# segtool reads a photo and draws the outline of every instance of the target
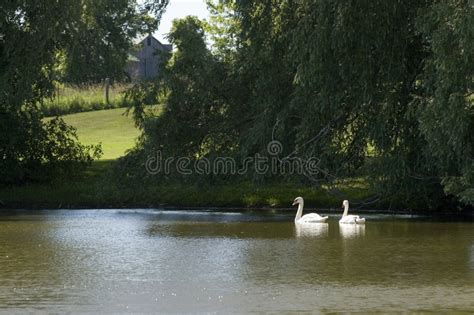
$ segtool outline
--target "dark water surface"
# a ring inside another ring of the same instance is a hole
[[[421,217],[376,215],[367,215],[366,227],[339,227],[336,217],[330,217],[329,225],[320,225],[316,228],[296,228],[293,222],[294,213],[271,215],[258,214],[141,210],[61,210],[57,211],[14,211],[0,213],[0,313],[45,311],[58,313],[71,312],[165,312],[179,313],[200,312],[284,312],[307,311],[313,312],[380,311],[455,311],[474,312],[474,222],[442,222]]]

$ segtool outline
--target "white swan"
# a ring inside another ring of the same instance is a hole
[[[298,208],[297,213],[295,219],[295,223],[302,223],[300,224],[309,223],[325,223],[328,218],[327,216],[323,217],[322,217],[316,213],[312,213],[302,216],[304,204],[304,201],[302,197],[297,197],[294,201],[292,205],[294,206],[294,205],[298,204]]]
[[[357,215],[348,215],[349,206],[349,202],[348,200],[344,200],[342,206],[344,209],[343,215],[341,219],[339,221],[340,224],[365,224],[365,218],[361,218]]]

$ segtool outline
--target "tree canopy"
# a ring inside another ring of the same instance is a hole
[[[136,149],[146,150],[159,142],[161,149],[186,148],[186,156],[212,156],[224,151],[243,156],[265,152],[267,143],[274,137],[283,144],[284,154],[296,154],[304,158],[318,157],[325,172],[308,179],[308,184],[332,183],[342,178],[365,177],[381,200],[411,207],[439,207],[449,201],[458,200],[466,204],[474,204],[473,99],[473,69],[474,8],[471,1],[305,1],[241,1],[207,1],[211,9],[211,18],[207,27],[196,27],[200,23],[193,18],[177,21],[170,37],[177,48],[167,65],[168,74],[155,82],[164,94],[165,113],[162,119],[150,118],[142,144]],[[210,47],[206,47],[204,37],[209,35],[213,40]],[[166,123],[166,129],[153,128]]]
[[[149,21],[143,17],[147,12],[137,13],[136,1],[87,1],[47,0],[43,1],[3,1],[0,7],[0,183],[21,183],[32,180],[47,180],[58,175],[70,174],[79,170],[100,154],[100,146],[84,146],[77,142],[77,136],[74,129],[68,126],[59,118],[44,122],[37,108],[38,102],[47,97],[52,97],[54,89],[54,80],[58,79],[58,63],[65,61],[60,56],[66,54],[68,66],[66,73],[74,77],[75,82],[86,80],[97,80],[104,75],[111,76],[117,73],[117,60],[122,58],[133,36],[145,27]],[[78,69],[87,70],[87,64],[95,63],[91,73],[74,74]],[[157,6],[154,10],[162,9],[162,1],[156,1]]]
[[[149,15],[149,11],[139,7],[135,0],[81,0],[76,3],[80,18],[70,22],[68,26],[70,39],[62,52],[64,65],[59,78],[63,81],[77,84],[102,82],[106,77],[115,80],[121,80],[125,78],[124,68],[133,44],[133,40],[140,35],[153,32],[157,26],[156,19]]]

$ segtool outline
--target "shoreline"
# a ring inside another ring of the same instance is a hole
[[[19,205],[12,207],[0,203],[0,214],[12,211],[55,211],[68,210],[75,211],[80,210],[84,211],[119,210],[140,210],[168,212],[177,211],[190,212],[229,213],[249,213],[272,214],[276,215],[281,214],[290,214],[296,211],[291,207],[253,207],[231,206],[182,206],[160,205],[155,206],[151,205],[145,206],[140,206],[136,204],[119,206],[115,205],[110,205],[106,206],[102,205],[91,206],[69,205],[59,205],[55,206],[47,205]],[[418,210],[411,210],[407,209],[401,210],[375,209],[354,208],[354,206],[351,210],[358,214],[376,215],[405,215],[422,216],[435,218],[438,217],[469,218],[474,219],[474,211],[469,210],[459,211],[440,211]],[[316,212],[332,215],[339,215],[343,212],[338,208],[312,207],[308,207],[303,211],[308,212]]]
[[[390,203],[386,201],[368,202],[375,199],[365,179],[347,179],[338,185],[338,194],[333,193],[326,187],[312,187],[302,184],[273,182],[262,184],[257,184],[247,181],[217,184],[166,182],[145,185],[129,184],[121,184],[111,175],[110,171],[115,161],[95,161],[87,170],[83,177],[66,179],[49,183],[36,183],[20,186],[0,186],[0,210],[87,209],[142,209],[216,211],[237,211],[241,212],[254,211],[269,213],[297,211],[290,205],[296,196],[303,196],[305,200],[305,212],[324,212],[330,214],[342,213],[342,200],[347,199],[351,202],[351,211],[360,213],[398,214],[440,216],[438,215],[457,216],[474,215],[474,210],[471,206],[461,209],[440,206],[435,209],[424,209],[421,204],[411,205],[404,201]]]

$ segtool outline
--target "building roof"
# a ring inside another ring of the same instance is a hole
[[[152,35],[150,34],[141,39],[137,39],[134,43],[136,45],[145,44],[145,42],[149,37],[154,41],[158,43],[162,48],[164,50],[171,52],[172,50],[172,44],[164,44],[162,43]]]

